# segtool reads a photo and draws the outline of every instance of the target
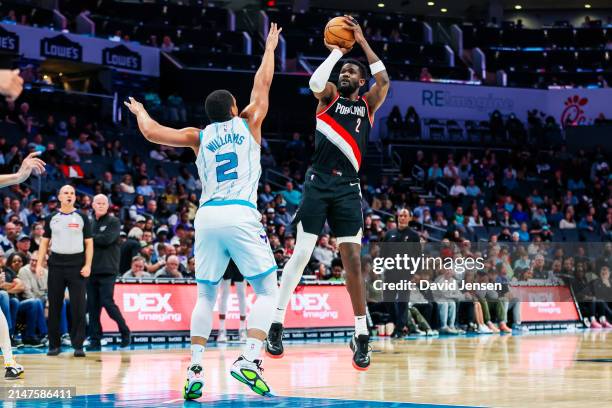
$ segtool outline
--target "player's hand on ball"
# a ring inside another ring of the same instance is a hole
[[[352,48],[342,48],[336,45],[328,43],[324,38],[324,43],[327,48],[331,51],[335,50],[333,49],[337,49],[339,50],[345,55],[349,52],[350,52]]]
[[[21,177],[20,178],[24,180],[28,178],[33,171],[36,176],[44,173],[45,169],[45,162],[35,156],[40,155],[40,152],[32,152],[24,159],[18,172]]]
[[[347,29],[352,30],[354,34],[355,42],[359,44],[363,44],[366,40],[361,27],[357,21],[357,20],[352,17],[353,16],[345,15],[345,20],[347,24]]]
[[[136,116],[140,113],[145,111],[144,106],[139,102],[132,97],[128,97],[129,101],[124,101],[125,106]]]
[[[0,93],[5,96],[7,101],[13,101],[18,98],[21,93],[23,89],[23,78],[19,74],[19,69],[12,70],[4,69],[0,71]]]
[[[279,38],[280,33],[282,32],[282,28],[278,28],[276,23],[271,23],[270,27],[266,41],[266,49],[275,50],[277,46]]]

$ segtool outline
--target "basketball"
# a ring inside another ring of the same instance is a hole
[[[355,42],[354,35],[353,31],[345,28],[347,24],[344,17],[335,17],[328,22],[325,28],[324,33],[324,37],[326,42],[331,45],[335,45],[340,47],[349,49],[352,48]]]

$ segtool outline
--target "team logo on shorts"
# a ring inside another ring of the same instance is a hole
[[[268,243],[268,239],[266,234],[260,234],[260,237],[264,242],[265,243],[267,244]]]

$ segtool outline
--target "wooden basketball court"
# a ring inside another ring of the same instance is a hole
[[[180,393],[189,357],[188,346],[140,346],[124,351],[110,349],[99,352],[90,352],[85,359],[76,359],[67,351],[58,357],[48,357],[44,354],[21,354],[17,358],[26,368],[26,379],[10,382],[5,380],[2,386],[75,386],[77,395],[70,402],[64,401],[61,406],[114,406],[135,407],[196,406],[202,404],[209,406],[360,406],[485,406],[508,407],[612,407],[612,331],[588,331],[575,333],[532,333],[516,336],[489,335],[397,340],[383,339],[374,342],[373,363],[369,371],[360,373],[351,367],[351,353],[346,342],[307,342],[289,344],[283,360],[264,359],[264,374],[279,397],[260,398],[229,376],[228,370],[240,351],[237,346],[210,346],[205,353],[205,395],[200,401],[184,403]],[[22,407],[59,406],[51,402],[29,401],[10,405]]]

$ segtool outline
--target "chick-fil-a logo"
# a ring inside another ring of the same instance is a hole
[[[588,98],[582,98],[578,95],[574,95],[567,98],[564,103],[565,107],[562,113],[561,118],[561,122],[562,126],[575,126],[584,124],[587,120],[583,108],[588,102]]]

